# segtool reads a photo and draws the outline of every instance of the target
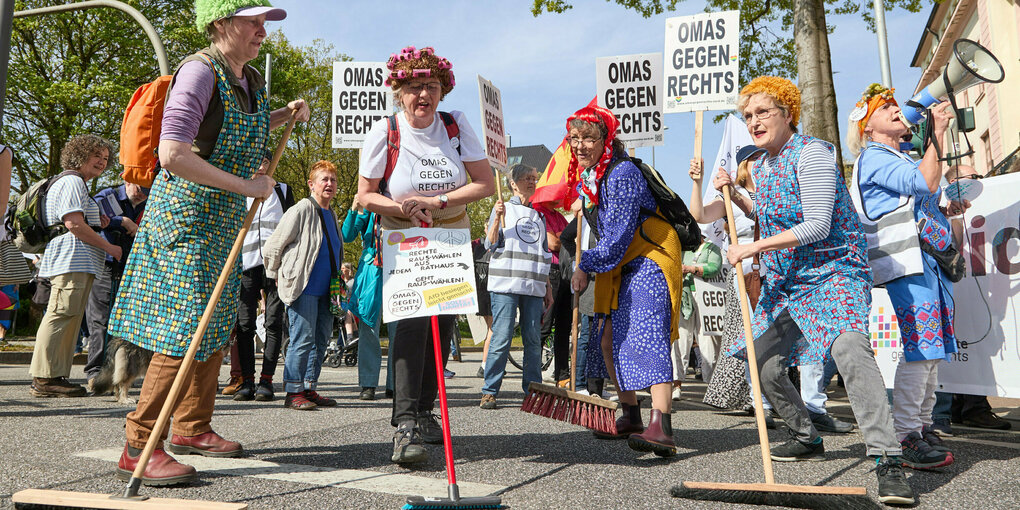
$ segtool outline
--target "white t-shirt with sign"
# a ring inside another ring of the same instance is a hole
[[[453,140],[449,138],[446,128],[437,112],[433,121],[427,128],[419,129],[409,126],[404,112],[395,113],[400,134],[400,146],[397,162],[387,184],[384,195],[399,203],[409,198],[425,196],[436,196],[448,193],[467,184],[467,175],[463,163],[486,160],[484,149],[462,112],[452,110],[452,115],[459,127],[459,136]],[[373,124],[363,144],[359,174],[370,179],[384,178],[386,164],[388,119],[383,118]],[[460,155],[454,144],[460,144]]]

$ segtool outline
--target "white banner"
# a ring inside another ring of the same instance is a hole
[[[599,105],[610,110],[620,122],[618,138],[625,142],[628,147],[635,147],[663,145],[664,124],[662,120],[662,53],[651,53],[597,58],[596,63],[596,79]]]
[[[739,11],[725,11],[665,19],[664,67],[664,113],[676,113],[703,110],[729,110],[735,107],[739,91]]]
[[[726,117],[723,137],[714,161],[707,161],[703,170],[702,185],[705,194],[703,200],[704,205],[714,201],[718,192],[711,184],[715,174],[719,168],[723,168],[735,179],[738,165],[735,159],[737,153],[741,147],[754,144],[745,124],[742,120],[731,114]],[[725,217],[710,224],[701,224],[701,229],[706,238],[721,248],[724,254],[728,248],[729,239]],[[754,222],[747,218],[739,208],[733,206],[737,232],[753,229]]]
[[[470,314],[478,313],[478,305],[476,297],[474,271],[469,229],[412,228],[401,230],[383,231],[382,247],[383,267],[383,321],[388,322],[402,319],[435,315]]]
[[[968,266],[968,276],[954,285],[955,317],[954,324],[959,349],[952,360],[939,366],[939,390],[958,393],[1020,398],[1020,326],[1017,322],[1017,311],[1020,306],[1020,201],[1015,190],[1020,189],[1020,173],[984,179],[980,195],[972,198],[973,207],[967,211],[963,223],[958,219],[953,220],[955,232],[965,223],[963,252]],[[885,289],[875,289],[872,293],[873,299],[870,327],[872,344],[887,387],[892,387],[896,364],[902,352],[895,315]]]
[[[695,289],[694,298],[701,320],[701,333],[706,335],[719,336],[723,333],[728,279],[732,277],[732,267],[725,263],[715,276],[706,280],[695,277]]]
[[[505,133],[501,97],[500,91],[489,81],[478,75],[479,90],[485,151],[490,164],[494,168],[503,173],[507,173],[509,169],[507,163],[507,141]]]
[[[332,148],[361,148],[368,132],[374,122],[392,113],[392,90],[384,84],[388,72],[385,63],[361,62],[335,62],[333,70],[332,128]]]

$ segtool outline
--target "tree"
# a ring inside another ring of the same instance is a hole
[[[826,24],[826,14],[860,14],[873,32],[874,21],[871,11],[871,2],[864,0],[842,0],[830,3],[832,7],[826,7],[824,0],[707,0],[709,11],[739,10],[741,14],[740,53],[741,68],[740,81],[746,83],[755,76],[772,75],[788,78],[797,77],[802,94],[801,128],[803,132],[835,144],[839,167],[843,167],[840,143],[838,110],[832,78],[831,61],[827,35],[835,29]],[[636,11],[646,17],[674,9],[681,0],[607,0]],[[573,7],[566,0],[535,0],[531,11],[536,16],[544,12],[562,12]],[[910,12],[918,12],[923,6],[921,0],[884,0],[888,8],[902,8]]]

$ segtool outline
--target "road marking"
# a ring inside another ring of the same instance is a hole
[[[428,497],[448,497],[448,487],[445,477],[441,479],[400,473],[388,473],[366,470],[341,469],[295,464],[284,464],[245,458],[217,458],[186,455],[176,457],[180,462],[193,466],[200,472],[215,473],[230,476],[242,476],[313,485],[357,489],[372,492],[399,495],[420,495]],[[462,495],[468,497],[478,497],[490,495],[505,490],[506,486],[469,482],[458,480],[458,486]],[[118,448],[80,452],[77,456],[115,462],[119,460],[123,450]]]
[[[998,447],[1020,450],[1020,443],[1003,442],[997,441],[977,439],[955,436],[944,438],[944,441],[953,443],[958,442],[962,442]]]

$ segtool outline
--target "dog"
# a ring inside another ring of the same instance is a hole
[[[153,354],[152,352],[114,336],[106,347],[104,363],[98,375],[92,380],[91,389],[94,395],[114,394],[118,403],[125,405],[133,405],[138,402],[129,396],[129,391],[136,379],[145,373]]]

